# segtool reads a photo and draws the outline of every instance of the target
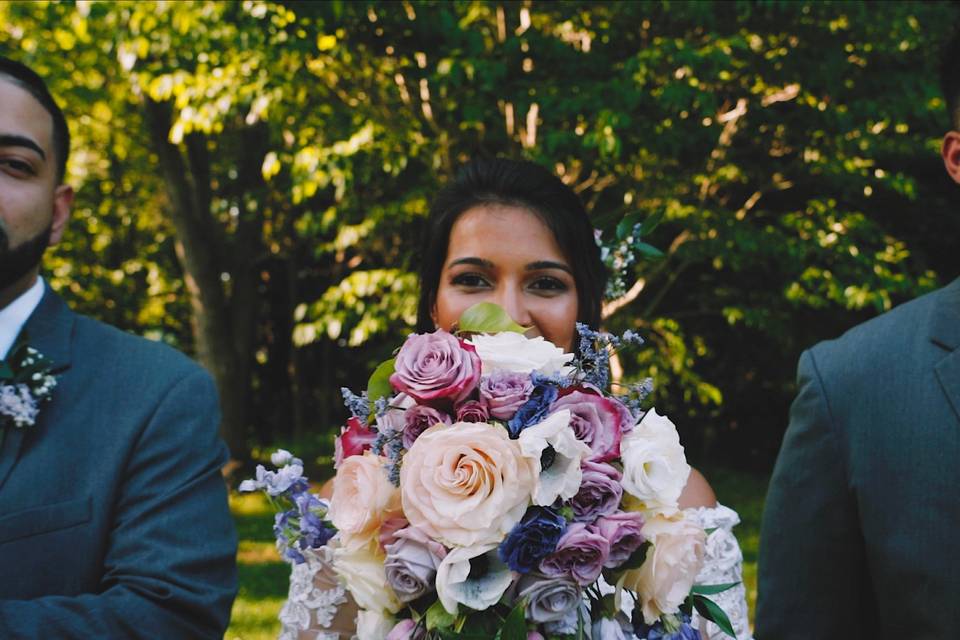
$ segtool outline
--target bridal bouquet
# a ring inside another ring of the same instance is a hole
[[[376,369],[363,395],[343,391],[352,416],[336,441],[336,475],[329,505],[308,494],[299,461],[284,452],[273,463],[285,465],[276,473],[258,467],[258,478],[241,489],[265,489],[275,497],[287,495],[289,508],[278,515],[276,531],[283,552],[294,561],[307,548],[331,545],[334,569],[359,607],[358,636],[361,640],[444,638],[517,640],[561,638],[699,638],[690,622],[693,609],[734,635],[725,614],[706,596],[734,585],[693,585],[703,560],[706,533],[677,507],[690,470],[674,426],[666,417],[639,410],[650,384],[637,385],[621,396],[606,392],[610,350],[640,339],[631,333],[619,338],[580,327],[579,354],[575,357],[542,338],[529,338],[499,307],[483,302],[464,313],[455,334],[444,331],[410,335],[393,358]]]

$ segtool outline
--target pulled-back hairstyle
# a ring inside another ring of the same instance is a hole
[[[0,55],[0,79],[8,80],[29,93],[38,101],[51,116],[53,125],[53,142],[56,165],[56,176],[59,183],[64,179],[70,146],[70,133],[63,112],[52,97],[43,79],[35,72],[24,64]]]
[[[951,129],[960,131],[960,28],[958,28],[946,42],[941,50],[940,71],[940,81],[942,94],[945,101]]]
[[[500,205],[521,207],[537,215],[553,233],[561,250],[571,265],[578,296],[578,320],[594,328],[599,328],[603,293],[607,276],[588,216],[578,196],[557,177],[544,168],[531,162],[496,158],[492,159],[475,159],[464,166],[454,180],[439,193],[431,209],[422,246],[417,327],[418,332],[432,331],[435,327],[431,315],[436,302],[442,270],[446,260],[451,230],[460,215],[477,205]]]

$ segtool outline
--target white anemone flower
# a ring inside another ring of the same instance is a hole
[[[438,567],[436,581],[438,599],[449,614],[456,614],[460,603],[473,610],[482,611],[497,603],[512,583],[513,576],[511,570],[498,557],[497,544],[487,544],[470,547],[457,547],[449,552]]]
[[[570,426],[571,415],[569,410],[561,410],[547,417],[543,422],[525,429],[519,435],[519,444],[523,456],[534,459],[540,467],[538,477],[537,486],[533,495],[533,502],[540,506],[550,506],[558,497],[565,500],[573,497],[578,493],[582,479],[581,461],[591,455],[591,449],[587,444],[577,439],[573,430]],[[544,451],[551,459],[545,460]]]

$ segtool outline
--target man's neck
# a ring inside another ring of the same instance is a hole
[[[6,288],[0,291],[0,310],[4,309],[26,292],[35,284],[39,273],[39,269],[34,269],[29,272]]]

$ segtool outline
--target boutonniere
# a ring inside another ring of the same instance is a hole
[[[17,428],[34,425],[42,403],[49,400],[57,383],[55,378],[50,372],[54,363],[27,344],[26,336],[24,333],[12,347],[6,360],[0,360],[0,426],[11,425]]]

